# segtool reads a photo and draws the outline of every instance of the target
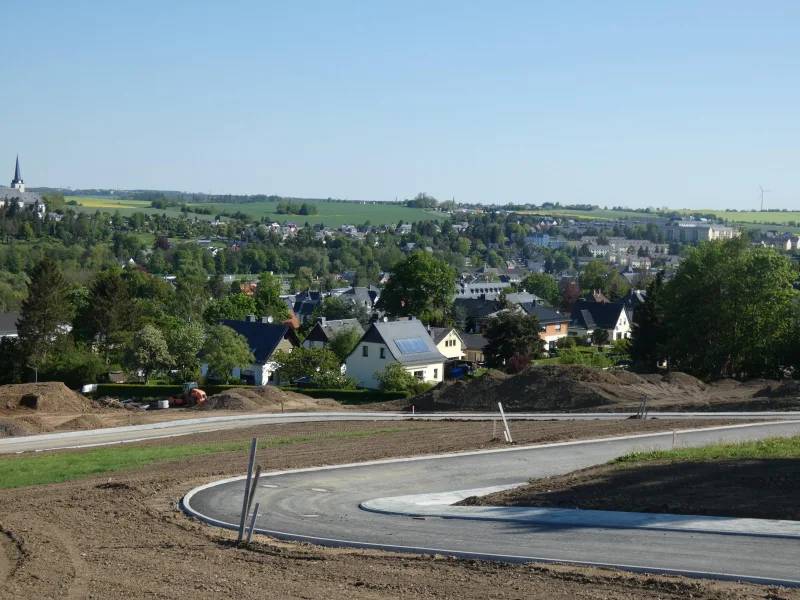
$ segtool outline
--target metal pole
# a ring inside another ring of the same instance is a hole
[[[502,419],[503,419],[505,430],[507,436],[507,440],[509,443],[513,443],[512,438],[505,415],[503,409],[502,404],[498,401],[498,405]]]
[[[247,512],[247,508],[249,497],[251,479],[256,456],[257,444],[257,438],[252,439],[247,478],[245,483],[245,487],[242,508],[239,530],[237,541],[241,542],[244,534]]]
[[[249,514],[252,507],[255,494],[262,468],[261,465],[258,465],[255,472],[250,488],[250,496],[248,501],[246,514]]]
[[[256,520],[258,513],[259,513],[260,503],[256,503],[255,507],[250,524],[246,540],[246,544],[250,544],[253,533]]]
[[[676,438],[677,434],[676,430],[673,430],[672,449],[674,449],[676,445]]]
[[[495,419],[492,420],[493,424],[493,427],[492,440],[496,439],[496,432],[497,420]]]

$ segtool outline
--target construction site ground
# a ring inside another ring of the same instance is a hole
[[[625,412],[636,411],[646,395],[650,410],[668,412],[779,411],[800,409],[800,380],[773,381],[760,379],[743,382],[726,379],[707,384],[687,374],[676,372],[639,375],[628,371],[608,371],[580,366],[547,365],[529,367],[515,376],[491,369],[481,377],[470,381],[449,381],[441,383],[426,393],[414,398],[383,403],[380,408],[387,410],[406,410],[413,404],[417,410],[466,411],[495,410],[500,401],[508,412]]]
[[[126,598],[137,599],[230,598],[247,599],[276,598],[335,599],[397,598],[591,599],[644,600],[690,598],[715,600],[800,599],[800,591],[662,576],[637,575],[611,570],[554,565],[514,565],[348,549],[327,549],[299,543],[286,543],[258,536],[250,549],[238,548],[232,533],[195,522],[178,510],[180,498],[192,487],[246,471],[246,450],[211,454],[155,463],[133,470],[55,484],[0,491],[0,598],[33,599]],[[152,440],[140,445],[199,444],[258,439],[313,439],[278,445],[262,451],[259,457],[267,471],[500,446],[501,442],[492,440],[491,422],[381,422],[381,433],[356,437],[330,437],[336,433],[375,430],[375,424],[347,422],[266,426],[185,436],[177,440]],[[512,422],[514,439],[523,444],[722,424],[727,421],[632,421]]]

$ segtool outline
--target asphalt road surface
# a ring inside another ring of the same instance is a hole
[[[451,491],[519,483],[533,477],[546,477],[601,463],[635,449],[671,446],[672,432],[668,433],[493,451],[385,461],[261,475],[254,500],[262,505],[255,530],[274,536],[332,546],[347,546],[435,553],[509,561],[553,561],[611,566],[629,570],[680,574],[800,586],[800,540],[735,534],[717,534],[592,527],[575,527],[452,519],[422,519],[369,512],[359,508],[360,503],[375,498]],[[242,477],[194,489],[183,501],[188,513],[220,526],[238,527],[244,486]],[[800,422],[777,423],[730,427],[680,433],[678,445],[696,445],[800,433]],[[268,454],[258,458],[268,466]]]
[[[273,424],[333,421],[387,421],[408,419],[412,416],[407,413],[379,412],[332,412],[320,413],[252,414],[198,418],[141,425],[0,439],[0,454],[96,446],[123,443],[165,437],[173,437],[196,433]],[[744,419],[795,420],[800,419],[800,412],[749,412],[723,413],[719,412],[683,413],[661,413],[651,412],[649,417],[676,419]],[[634,413],[513,413],[508,415],[509,419],[556,420],[608,419],[628,419]],[[476,420],[498,418],[498,413],[430,413],[413,417],[428,420],[451,419]]]

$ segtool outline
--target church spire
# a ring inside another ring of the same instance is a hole
[[[16,162],[14,178],[11,183],[11,188],[17,189],[21,192],[24,192],[25,188],[24,183],[21,177],[19,162],[19,158],[17,154]]]

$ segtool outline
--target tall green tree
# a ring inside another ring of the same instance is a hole
[[[132,371],[138,370],[142,372],[146,383],[152,374],[165,371],[172,365],[172,361],[165,338],[161,331],[153,325],[149,324],[133,334],[127,354],[127,364]]]
[[[207,364],[209,373],[214,375],[227,384],[230,378],[232,370],[236,368],[244,368],[252,364],[255,359],[250,349],[246,338],[227,326],[215,325],[209,331],[202,349],[203,355],[201,360]]]
[[[231,320],[245,320],[247,315],[256,315],[258,311],[255,299],[242,293],[236,293],[222,299],[215,299],[210,302],[204,312],[204,320],[210,326],[217,325],[222,319]]]
[[[700,377],[710,377],[724,374],[745,377],[779,378],[792,361],[789,349],[793,323],[797,322],[798,293],[793,286],[795,275],[787,257],[770,248],[759,247],[751,248],[746,235],[723,242],[709,242],[690,249],[674,277],[664,288],[664,328],[666,332],[666,352],[673,368],[684,370]]]
[[[340,363],[344,363],[346,358],[353,350],[363,336],[357,329],[342,329],[330,338],[327,348],[336,356]]]
[[[484,352],[487,366],[494,367],[501,367],[516,355],[522,355],[532,359],[541,358],[543,354],[544,343],[539,334],[541,329],[539,320],[535,315],[531,315],[518,311],[505,311],[488,320],[485,335],[487,342]]]
[[[610,271],[609,267],[600,260],[595,259],[588,262],[579,277],[579,283],[580,287],[583,292],[590,292],[593,290],[604,290],[606,281]]]
[[[664,284],[664,272],[660,271],[655,278],[647,287],[647,296],[645,302],[635,308],[633,316],[632,333],[630,353],[631,359],[641,367],[649,370],[656,368],[658,362],[664,359],[664,346],[666,339],[666,333],[663,320],[664,316],[663,296]]]
[[[71,306],[68,299],[69,285],[54,262],[48,258],[44,258],[34,267],[28,286],[28,296],[22,303],[17,329],[23,352],[30,365],[38,370],[48,359],[58,344],[62,336],[66,335],[71,314]]]
[[[317,372],[339,371],[341,363],[334,353],[327,349],[296,347],[290,352],[281,350],[274,353],[273,359],[277,366],[277,372],[281,382],[292,382],[299,378],[306,377],[314,377]]]
[[[369,323],[370,317],[370,312],[365,306],[342,297],[337,296],[324,299],[318,310],[314,311],[318,313],[316,316],[321,316],[330,320],[349,319],[354,318],[358,320],[362,327],[366,327]]]
[[[457,272],[444,261],[434,258],[429,252],[417,251],[395,264],[390,270],[390,276],[378,302],[378,308],[396,316],[415,316],[426,321],[437,320],[444,322],[445,313],[450,309],[455,292]]]
[[[183,381],[189,381],[195,379],[200,364],[198,355],[203,346],[205,338],[205,329],[199,322],[186,322],[179,319],[170,319],[165,332],[165,338],[173,366],[178,372]]]
[[[103,354],[108,355],[112,347],[122,344],[127,334],[138,329],[139,317],[136,303],[118,268],[99,273],[89,286],[88,297],[76,317],[74,325],[78,338],[90,344],[97,344]]]
[[[551,306],[558,306],[561,299],[561,293],[554,277],[545,273],[534,273],[523,279],[520,285],[524,290],[541,298]]]
[[[264,272],[259,276],[259,280],[255,298],[257,308],[259,316],[272,316],[275,322],[282,322],[289,318],[290,314],[286,303],[280,298],[282,287],[279,279],[268,272]]]

